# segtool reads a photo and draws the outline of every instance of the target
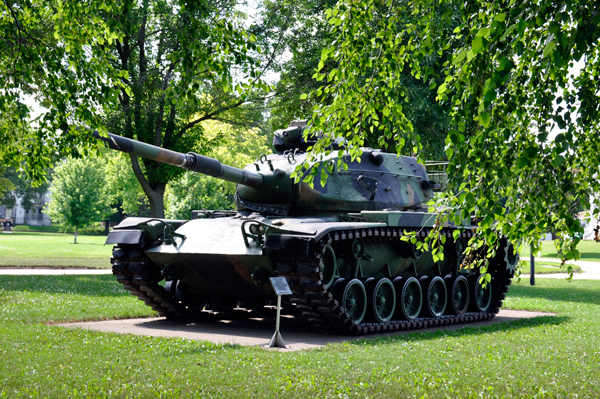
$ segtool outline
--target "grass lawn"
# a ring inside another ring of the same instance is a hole
[[[577,249],[581,255],[579,260],[595,262],[600,262],[600,242],[596,242],[592,240],[584,240],[579,242]],[[542,250],[540,255],[535,255],[536,257],[551,258],[558,258],[557,250],[554,245],[554,241],[542,241]],[[530,247],[522,247],[520,254],[522,260],[529,259],[530,253]]]
[[[109,268],[112,245],[104,245],[107,236],[93,235],[78,235],[78,244],[73,244],[73,234],[32,231],[21,231],[17,230],[10,234],[0,234],[0,266],[17,266],[24,267],[35,266],[58,267],[69,267],[74,266],[96,268]]]
[[[272,352],[259,348],[222,345],[183,339],[143,337],[57,327],[56,322],[151,315],[142,303],[124,292],[111,276],[0,276],[0,397],[207,397],[301,397],[392,397],[590,397],[600,397],[600,281],[578,280],[569,282],[541,278],[534,288],[525,283],[512,286],[505,304],[512,309],[542,310],[558,314],[481,328],[468,327],[458,331],[418,332],[392,338],[355,341],[327,346],[321,349],[286,353]]]
[[[13,229],[13,231],[18,231],[41,232],[49,232],[60,233],[60,225],[54,223],[49,226],[40,226],[20,225],[16,225]],[[86,228],[82,228],[78,230],[79,234],[84,234],[88,235],[97,234],[105,234],[105,227],[101,224],[97,224]],[[74,229],[68,229],[67,233],[73,233]]]
[[[569,271],[567,269],[569,265],[572,267],[572,273],[581,273],[583,269],[579,266],[566,263],[561,267],[560,263],[536,261],[535,264],[535,274],[545,274],[562,273],[566,273]],[[524,265],[521,269],[522,274],[530,274],[530,264],[529,260],[524,261]]]

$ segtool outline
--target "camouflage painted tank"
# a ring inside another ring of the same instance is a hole
[[[141,218],[127,218],[110,232],[106,243],[115,244],[112,258],[113,272],[124,287],[162,315],[171,318],[222,318],[263,315],[271,307],[274,296],[269,280],[273,276],[286,276],[294,294],[285,303],[289,311],[307,319],[319,329],[360,334],[408,329],[489,319],[497,313],[511,280],[518,258],[511,244],[505,241],[490,264],[491,283],[483,287],[476,272],[460,268],[466,241],[473,235],[470,224],[444,226],[441,233],[447,237],[444,249],[445,261],[435,263],[430,253],[419,251],[415,245],[402,241],[399,237],[412,231],[422,238],[433,228],[437,213],[428,213],[423,204],[431,199],[439,184],[429,179],[425,167],[412,158],[364,148],[361,158],[354,160],[344,154],[347,170],[333,171],[324,187],[317,181],[312,189],[307,183],[295,183],[290,174],[306,160],[306,149],[313,143],[302,136],[306,121],[294,121],[288,129],[275,131],[274,145],[278,154],[265,155],[242,170],[222,164],[217,160],[193,153],[182,154],[113,135],[101,139],[111,148],[237,183],[236,211],[194,211],[196,218],[188,221]],[[337,163],[337,150],[309,168],[322,168]],[[457,240],[452,237],[457,229],[460,233]]]

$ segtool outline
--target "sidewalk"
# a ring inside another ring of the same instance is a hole
[[[600,279],[600,263],[596,262],[583,261],[577,260],[579,261],[569,261],[567,262],[581,267],[583,272],[581,273],[573,273],[573,279]],[[566,266],[562,266],[566,273],[539,274],[535,274],[535,278],[547,278],[564,279],[568,277],[568,274],[566,272]],[[534,262],[548,262],[561,263],[561,259],[543,258],[534,258]],[[520,279],[528,279],[530,278],[529,274],[523,274]]]
[[[0,275],[89,275],[112,274],[112,269],[100,269],[70,268],[22,268],[0,267]]]

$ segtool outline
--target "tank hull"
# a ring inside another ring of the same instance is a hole
[[[255,214],[186,221],[160,221],[138,218],[125,221],[111,232],[106,243],[116,244],[113,253],[113,271],[123,286],[162,315],[172,318],[195,318],[235,311],[248,312],[265,311],[275,296],[268,277],[286,277],[293,292],[287,303],[288,310],[307,318],[321,329],[360,334],[394,329],[415,328],[433,323],[456,323],[491,318],[497,312],[514,272],[515,256],[508,258],[501,250],[491,263],[492,281],[489,302],[479,310],[473,308],[474,298],[459,309],[451,310],[457,295],[476,296],[482,289],[472,282],[479,276],[475,271],[460,269],[462,255],[455,245],[473,235],[469,225],[445,226],[440,233],[446,237],[445,259],[435,263],[430,253],[419,251],[415,245],[402,240],[402,236],[412,232],[418,237],[425,236],[434,226],[436,214],[421,212],[379,211],[365,211],[357,214],[335,215],[319,215],[301,218],[266,218]],[[409,288],[422,293],[417,314],[410,314],[411,304],[407,296],[399,298]],[[359,311],[353,313],[351,308],[355,302],[352,289],[359,295]],[[432,304],[426,301],[435,296],[446,297]],[[458,229],[460,238],[454,241],[454,233]],[[164,289],[160,283],[164,278],[167,282]],[[401,313],[396,307],[404,309],[408,316]],[[431,314],[421,311],[425,306]],[[387,312],[382,304],[388,302]]]

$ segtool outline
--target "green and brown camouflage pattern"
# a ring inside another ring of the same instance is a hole
[[[136,254],[138,249],[142,250],[152,273],[175,282],[189,295],[258,299],[271,298],[273,294],[268,278],[277,275],[277,267],[287,255],[318,263],[323,255],[322,267],[335,269],[332,279],[353,279],[440,276],[457,273],[459,254],[454,254],[441,262],[434,262],[430,253],[420,253],[414,245],[401,240],[402,235],[411,233],[421,237],[435,226],[438,214],[428,212],[425,203],[432,199],[434,182],[429,181],[425,167],[412,157],[400,156],[366,148],[360,157],[352,161],[349,155],[341,155],[348,168],[341,170],[334,169],[323,186],[317,176],[313,188],[303,182],[296,184],[290,175],[307,160],[306,149],[316,137],[303,138],[304,123],[295,121],[289,128],[275,133],[274,145],[280,153],[267,155],[241,169],[223,165],[217,160],[192,153],[182,154],[113,135],[99,137],[111,148],[238,183],[235,201],[238,213],[200,212],[202,218],[187,221],[140,218],[129,218],[113,229],[107,239],[107,244],[115,244],[118,250]],[[319,162],[311,164],[302,172],[306,174],[339,163],[338,151],[333,151]],[[457,229],[468,233],[470,226],[468,219],[461,226],[443,225],[450,252],[457,244],[450,233]],[[349,252],[349,245],[360,247],[365,254],[358,259]],[[327,257],[331,241],[336,241],[337,256]],[[374,239],[385,236],[386,240]]]
[[[100,136],[96,131],[95,136],[101,139],[110,148],[237,183],[236,205],[239,211],[249,211],[280,216],[290,215],[319,214],[335,212],[359,212],[365,210],[391,210],[418,209],[434,195],[424,167],[412,157],[399,156],[365,148],[361,157],[354,160],[348,155],[343,155],[342,160],[348,166],[347,170],[333,170],[324,187],[317,178],[312,188],[305,182],[297,183],[290,177],[297,167],[305,162],[307,153],[287,150],[278,154],[263,156],[252,164],[240,169],[221,164],[218,160],[193,153],[183,154],[111,134],[106,137]],[[311,169],[316,168],[320,171],[327,165],[339,163],[338,151],[334,151],[319,162],[311,164],[305,174],[311,173]],[[301,126],[293,126],[288,130],[276,132],[276,138],[293,131],[294,141],[301,140]]]

